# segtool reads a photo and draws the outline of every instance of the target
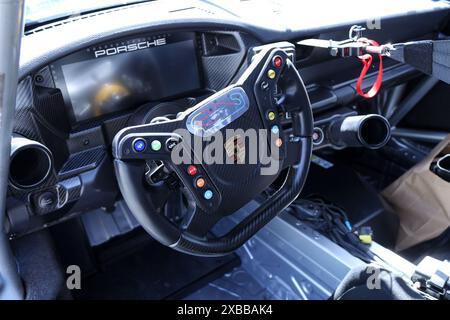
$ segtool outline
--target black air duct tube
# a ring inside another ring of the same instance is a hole
[[[15,187],[19,189],[26,189],[36,187],[42,184],[49,176],[51,172],[53,162],[52,155],[49,149],[40,143],[21,136],[13,136],[11,140],[10,166],[9,177],[10,183]]]
[[[377,149],[383,147],[389,140],[391,136],[390,125],[385,117],[375,114],[369,114],[371,115],[353,116],[347,117],[337,120],[330,125],[328,133],[328,136],[331,143],[339,147],[365,147],[371,149]]]

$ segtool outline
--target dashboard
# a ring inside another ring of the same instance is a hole
[[[345,39],[349,27],[361,18],[353,16],[344,21],[319,25],[303,25],[293,17],[290,21],[274,20],[272,24],[255,20],[242,11],[248,4],[238,9],[230,5],[222,7],[201,1],[174,1],[168,8],[156,1],[93,14],[72,18],[27,31],[23,40],[14,129],[17,145],[11,159],[10,184],[7,201],[8,230],[12,237],[50,226],[87,211],[102,207],[109,211],[120,197],[112,163],[111,142],[117,132],[126,126],[143,124],[158,116],[175,115],[201,101],[224,87],[244,71],[255,47],[271,42],[286,41],[295,42],[309,37]],[[359,100],[354,86],[361,67],[357,60],[337,60],[318,50],[297,48],[292,58],[307,86],[315,117],[318,122],[348,111]],[[397,42],[436,36],[436,26],[448,16],[449,4],[420,0],[421,9],[409,15],[395,11],[384,20],[382,30],[368,30],[367,35],[383,42]],[[419,74],[410,67],[386,60],[383,87],[388,88],[415,78]],[[272,1],[266,1],[263,7],[270,13]],[[35,142],[30,148],[22,138]],[[380,1],[390,10],[395,10],[385,1]],[[34,162],[37,173],[32,170],[30,164]]]
[[[71,121],[73,125],[112,113],[134,108],[146,102],[161,100],[191,92],[201,87],[195,32],[156,35],[144,35],[118,39],[113,42],[101,43],[70,55],[50,65],[50,70],[56,87],[61,90]]]
[[[111,152],[111,143],[116,133],[126,126],[143,124],[158,116],[173,116],[199,102],[225,86],[245,68],[248,49],[260,43],[249,35],[240,32],[226,30],[202,31],[181,29],[172,31],[140,32],[97,43],[75,51],[47,63],[37,70],[25,76],[18,85],[13,144],[17,146],[11,159],[10,182],[7,204],[8,219],[11,236],[16,236],[60,222],[82,212],[100,207],[112,208],[120,195],[113,168]],[[28,170],[30,162],[36,163],[35,167]]]

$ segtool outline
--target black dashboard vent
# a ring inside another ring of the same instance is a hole
[[[245,46],[239,33],[235,32],[227,32],[212,32],[202,33],[200,36],[200,45],[202,53],[202,63],[205,76],[205,84],[207,88],[214,90],[220,90],[228,84],[236,73],[242,63],[246,53]]]
[[[241,47],[239,43],[234,34],[222,33],[203,33],[201,37],[203,56],[214,56],[231,54],[241,52]]]

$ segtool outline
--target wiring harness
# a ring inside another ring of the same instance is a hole
[[[287,210],[290,214],[307,223],[314,229],[320,232],[337,244],[345,249],[353,255],[368,263],[375,261],[376,257],[370,250],[369,244],[372,242],[372,231],[370,227],[363,227],[356,229],[352,226],[344,209],[327,201],[319,196],[312,196],[296,200]]]

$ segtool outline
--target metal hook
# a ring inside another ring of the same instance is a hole
[[[354,25],[350,28],[349,33],[349,39],[351,39],[355,41],[362,37],[362,33],[367,29],[363,27],[358,25]]]

